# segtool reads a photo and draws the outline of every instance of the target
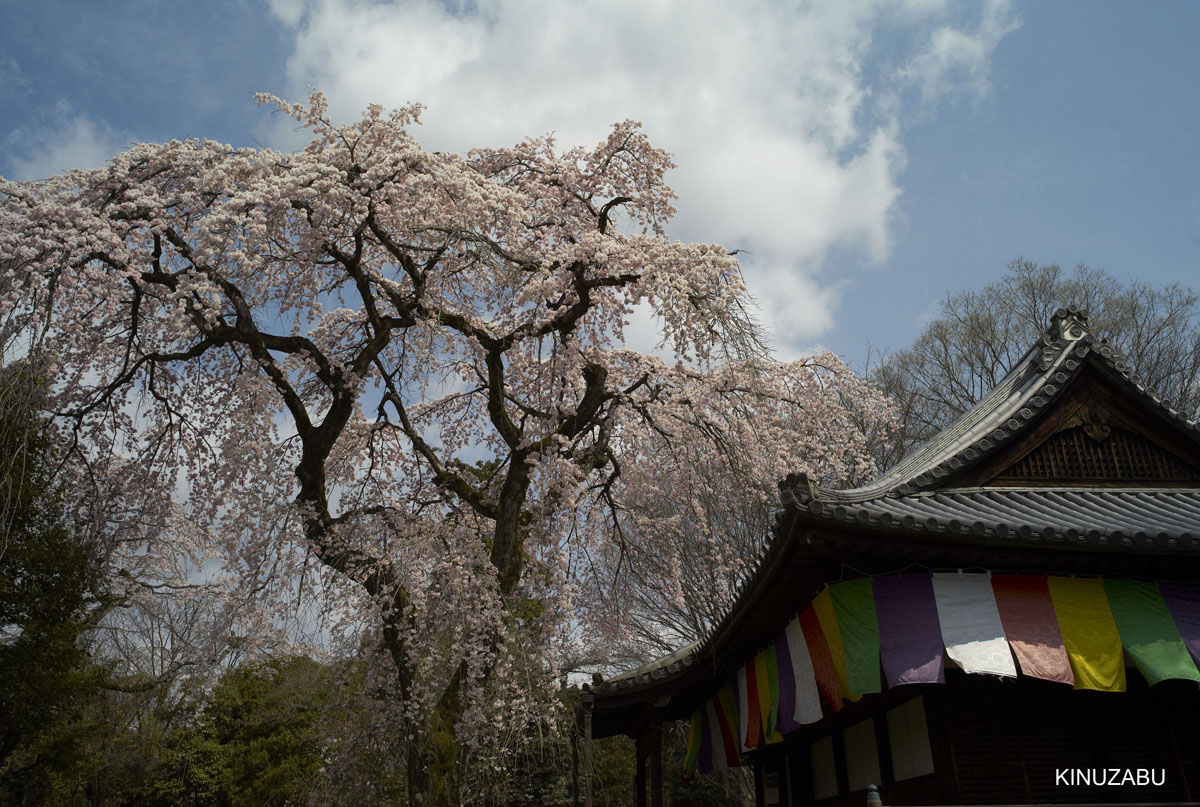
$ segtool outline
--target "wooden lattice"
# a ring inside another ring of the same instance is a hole
[[[1200,479],[1200,471],[1136,433],[1114,426],[1107,430],[1107,437],[1098,440],[1088,434],[1086,426],[1076,426],[1056,433],[1022,459],[999,475],[994,481],[1002,483],[1015,483],[1037,480],[1069,481],[1079,483],[1094,482],[1194,482]]]

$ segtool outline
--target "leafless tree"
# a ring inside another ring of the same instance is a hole
[[[1193,418],[1200,409],[1200,293],[1174,283],[1159,287],[1137,280],[1123,281],[1106,272],[1081,265],[1068,272],[1056,264],[1041,265],[1020,257],[1009,263],[1002,278],[979,289],[947,293],[941,304],[941,315],[928,324],[910,348],[891,354],[870,371],[870,376],[894,401],[901,419],[898,437],[889,445],[879,445],[877,461],[883,468],[898,462],[912,449],[941,430],[986,394],[1017,362],[1047,324],[1053,311],[1070,303],[1087,311],[1092,328],[1126,354],[1130,365],[1156,393]]]

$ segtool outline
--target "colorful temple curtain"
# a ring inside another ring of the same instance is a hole
[[[738,720],[736,708],[736,693],[732,685],[726,685],[711,703],[713,710],[714,734],[713,769],[720,770],[740,764],[740,753],[738,735]]]
[[[779,742],[784,738],[777,728],[777,712],[780,698],[778,661],[775,653],[774,642],[755,657],[755,666],[758,674],[760,707],[762,722],[763,739],[767,743]]]
[[[845,699],[907,684],[944,682],[943,652],[968,673],[1013,677],[1019,673],[1086,689],[1124,691],[1126,651],[1150,685],[1169,679],[1200,680],[1200,585],[1007,574],[919,573],[880,576],[836,583],[824,589],[764,647],[748,659],[731,678],[692,718],[685,765],[687,775],[740,765],[745,752],[782,739],[784,735],[842,708]]]
[[[880,665],[880,647],[875,602],[870,577],[833,584],[828,590],[842,639],[845,656],[846,681],[851,696],[881,692]]]
[[[837,673],[830,648],[813,605],[812,604],[797,616],[809,651],[817,687],[833,711],[840,711],[844,705],[840,692]]]
[[[780,664],[781,675],[780,713],[777,723],[779,730],[785,733],[793,731],[801,726],[819,721],[823,716],[815,671],[799,616],[789,622],[785,631],[776,637],[776,657]]]
[[[738,738],[739,750],[744,752],[757,745],[758,725],[758,716],[757,693],[752,688],[752,680],[754,673],[752,665],[745,665],[738,670],[737,677],[737,698],[736,702],[738,717]]]
[[[1160,593],[1180,632],[1181,636],[1195,663],[1200,664],[1200,585],[1169,582],[1161,582],[1159,586]]]
[[[1097,579],[1050,577],[1048,581],[1050,593],[1075,681],[1074,688],[1118,692],[1125,692],[1125,671],[1121,640],[1107,602],[1102,581]]]
[[[978,673],[1009,677],[1015,677],[1017,673],[998,611],[988,574],[964,574],[960,573],[933,574],[933,585],[940,626],[947,655],[967,673]]]
[[[1023,675],[1073,685],[1074,677],[1059,627],[1049,589],[1046,575],[995,574],[991,579],[993,593],[1007,639],[1017,658]]]
[[[829,654],[837,679],[839,696],[844,699],[855,700],[850,688],[847,672],[844,642],[829,588],[825,587],[814,599],[811,606],[816,615],[828,646]]]
[[[1200,675],[1182,640],[1181,635],[1155,582],[1105,579],[1103,586],[1122,644],[1133,660],[1142,676],[1152,685],[1166,679],[1182,679],[1200,681]]]
[[[930,573],[882,575],[872,579],[872,583],[878,618],[880,653],[884,677],[888,688],[912,683],[944,683],[944,657],[941,631]]]

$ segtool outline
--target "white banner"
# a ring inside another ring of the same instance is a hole
[[[991,585],[990,574],[934,573],[933,586],[942,635],[948,656],[968,673],[981,673],[1013,677],[1018,674],[1000,619]]]

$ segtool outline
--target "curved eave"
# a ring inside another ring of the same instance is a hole
[[[796,611],[789,604],[792,598],[777,589],[779,581],[786,577],[794,590],[818,586],[823,578],[810,562],[797,562],[798,543],[787,539],[778,530],[743,577],[735,603],[726,613],[725,618],[699,641],[664,658],[604,682],[595,689],[594,732],[596,736],[631,733],[643,712],[652,707],[660,719],[681,719],[686,717],[720,686],[726,682],[750,653],[757,651],[766,640],[780,629]]]
[[[621,691],[640,692],[653,687],[657,682],[672,678],[694,664],[697,658],[699,642],[693,642],[667,655],[642,666],[613,677],[602,684],[601,689],[606,692],[617,692]]]
[[[983,488],[924,492],[909,496],[887,497],[851,504],[791,500],[790,505],[805,522],[840,526],[900,536],[919,541],[929,538],[945,538],[975,547],[992,546],[1000,550],[1021,547],[1076,547],[1098,552],[1136,553],[1171,556],[1200,554],[1200,490],[1193,488]]]
[[[1200,491],[1192,489],[1147,489],[1051,490],[976,489],[943,494],[878,499],[856,508],[793,501],[781,516],[779,528],[743,583],[733,606],[703,639],[667,657],[603,683],[596,691],[595,735],[631,734],[651,710],[657,720],[685,718],[723,685],[746,659],[760,650],[827,582],[840,578],[849,566],[851,576],[885,574],[913,565],[931,569],[995,569],[1072,574],[1118,574],[1164,580],[1200,580]],[[1127,518],[1144,518],[1151,529],[1100,529],[1063,526],[1074,520],[1082,522],[1107,498],[1107,508],[1125,508]],[[958,509],[978,508],[978,497],[998,497],[1014,518],[986,523],[957,518]],[[1049,523],[1016,518],[1027,506],[1011,502],[1031,496],[1048,497],[1062,509]],[[920,507],[922,516],[894,514],[908,507]]]

